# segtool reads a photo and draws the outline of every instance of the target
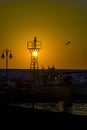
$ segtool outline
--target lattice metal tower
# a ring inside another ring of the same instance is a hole
[[[27,44],[27,50],[28,48],[31,54],[30,68],[30,70],[37,70],[38,68],[38,55],[39,51],[42,47],[41,41],[38,41],[36,37],[35,36],[33,41],[28,41]]]

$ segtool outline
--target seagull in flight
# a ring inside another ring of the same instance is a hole
[[[69,41],[64,45],[67,45],[71,43],[71,41]]]

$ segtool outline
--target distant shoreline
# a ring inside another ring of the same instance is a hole
[[[87,69],[54,69],[57,71],[87,71]],[[19,68],[8,68],[8,70],[26,70],[30,71],[30,69],[22,68],[23,69]],[[6,70],[6,68],[0,68],[0,70]],[[43,69],[38,69],[39,71],[43,71]],[[49,69],[44,69],[44,71],[47,71]]]

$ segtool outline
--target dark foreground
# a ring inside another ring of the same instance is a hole
[[[5,124],[2,126],[8,127],[4,125],[6,124],[7,123],[10,128],[12,124],[12,128],[16,127],[16,130],[18,126],[22,127],[22,126],[26,128],[27,127],[28,129],[32,127],[33,130],[33,128],[35,129],[39,128],[41,129],[45,127],[49,126],[50,129],[51,125],[54,129],[58,128],[60,129],[64,128],[64,129],[68,128],[70,129],[75,128],[73,129],[77,128],[81,128],[83,129],[87,127],[87,117],[85,116],[76,115],[66,112],[54,112],[46,111],[35,109],[31,109],[19,107],[10,107],[9,105],[5,104],[0,106],[0,124],[4,123],[2,124]]]
[[[0,107],[0,115],[4,114],[3,115],[3,116],[10,115],[8,116],[12,115],[15,116],[13,115],[18,116],[22,115],[20,116],[24,115],[32,119],[33,117],[33,120],[38,120],[36,119],[45,120],[49,120],[47,119],[52,120],[56,120],[54,119],[59,120],[64,120],[65,122],[69,120],[69,121],[72,120],[70,121],[75,120],[80,120],[78,121],[84,120],[84,122],[87,118],[87,116],[79,115],[75,115],[71,113],[67,112],[54,112],[46,110],[32,109],[23,107],[15,106],[10,106],[6,104],[5,104],[1,106]]]
[[[87,128],[87,116],[77,115],[71,114],[73,113],[65,112],[52,112],[45,110],[32,109],[15,106],[9,106],[10,103],[15,104],[20,102],[29,102],[29,100],[32,101],[38,101],[38,99],[42,101],[49,99],[50,99],[49,101],[57,100],[60,99],[65,101],[65,108],[66,108],[70,105],[72,105],[72,101],[73,97],[74,99],[78,97],[77,94],[72,96],[71,89],[68,89],[64,88],[63,90],[58,88],[53,89],[46,88],[46,91],[44,87],[44,92],[42,88],[38,89],[38,91],[30,91],[26,89],[11,89],[3,88],[1,89],[0,100],[1,104],[0,105],[0,122],[2,122],[3,122],[5,127],[5,123],[8,123],[11,127],[11,124],[13,124],[12,129],[17,124],[21,126],[24,124],[25,124],[24,126],[28,125],[29,129],[31,125],[31,127],[35,127],[36,127],[36,123],[39,127],[42,123],[41,130],[45,124],[49,125],[49,126],[53,125],[55,130],[55,124],[60,130],[60,127],[65,129],[65,128],[69,127],[69,129],[72,129],[73,126],[75,130],[78,127],[82,127],[83,130],[86,126]],[[83,95],[79,97],[81,97],[82,100],[83,96]],[[87,96],[86,94],[86,97],[84,97],[85,100]],[[38,92],[36,93],[31,93],[33,92]],[[34,87],[33,89],[35,90]],[[54,91],[54,95],[53,93]],[[30,128],[32,129],[34,128]],[[75,91],[76,93],[76,90]],[[47,93],[48,92],[50,93]],[[1,124],[3,123],[0,123]],[[17,127],[16,128],[17,130]]]

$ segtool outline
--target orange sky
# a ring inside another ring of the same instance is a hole
[[[87,37],[87,7],[86,9],[87,2],[85,5],[84,0],[80,3],[74,1],[68,2],[70,1],[66,0],[66,2],[61,1],[61,2],[56,1],[48,2],[44,1],[41,2],[33,0],[33,2],[29,2],[28,0],[19,0],[17,1],[15,0],[7,2],[4,0],[4,2],[0,0],[0,56],[3,50],[7,48],[12,51],[13,57],[12,59],[9,59],[9,68],[25,68],[25,69],[30,67],[30,53],[28,49],[27,51],[27,41],[33,41],[34,36],[36,36],[39,41],[42,41],[42,48],[39,52],[39,67],[40,69],[42,65],[46,68],[49,66],[54,66],[59,69],[87,69]],[[0,59],[0,68],[5,68],[5,59]],[[66,41],[71,41],[70,45],[65,46]]]

